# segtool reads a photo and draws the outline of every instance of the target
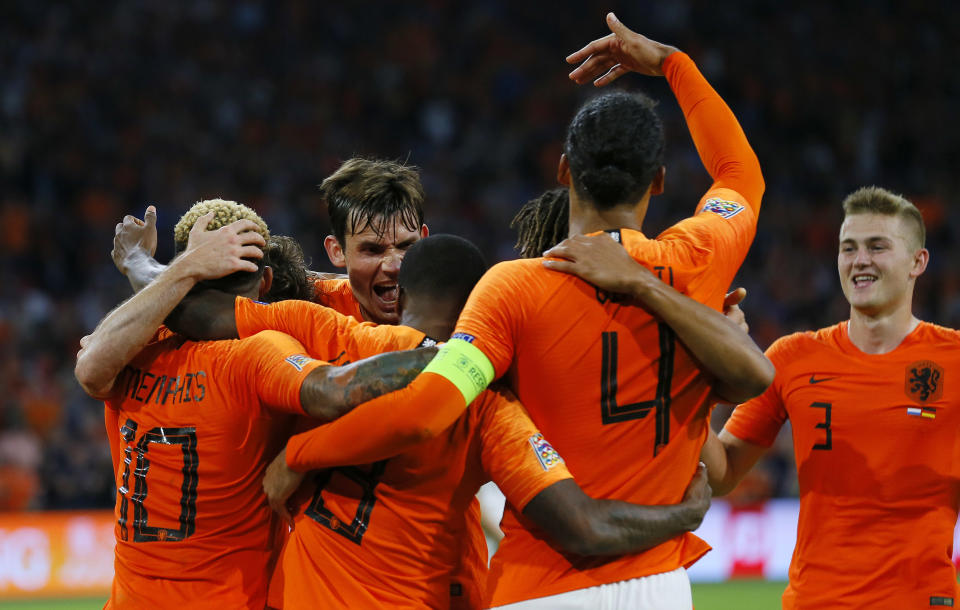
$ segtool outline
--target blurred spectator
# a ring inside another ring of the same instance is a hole
[[[514,256],[509,221],[522,203],[555,184],[555,168],[567,119],[590,90],[568,82],[563,58],[586,38],[604,33],[603,13],[610,8],[651,36],[689,51],[740,118],[763,164],[768,187],[758,236],[738,279],[751,293],[744,306],[758,342],[765,346],[782,334],[832,323],[846,316],[834,271],[840,200],[858,185],[877,183],[913,198],[928,216],[932,264],[916,290],[919,317],[960,327],[960,281],[949,263],[960,255],[960,210],[948,204],[959,183],[960,139],[954,112],[960,103],[960,73],[948,59],[960,55],[960,7],[948,1],[887,2],[819,1],[789,6],[744,0],[720,3],[698,0],[645,3],[612,2],[601,9],[571,0],[552,2],[548,8],[506,0],[338,3],[201,0],[194,2],[17,2],[0,8],[0,459],[1,508],[110,506],[113,481],[99,404],[81,395],[71,375],[79,338],[130,291],[108,260],[113,226],[126,213],[141,214],[149,201],[160,207],[160,259],[170,256],[169,230],[179,214],[196,200],[222,195],[257,207],[277,232],[295,234],[318,267],[326,265],[320,244],[327,230],[315,187],[342,159],[358,154],[404,159],[423,168],[431,229],[461,234],[479,243],[493,260]],[[689,212],[708,182],[663,82],[629,76],[621,86],[642,87],[660,99],[669,136],[667,194],[654,199],[647,223],[651,235]],[[789,493],[794,485],[779,478],[791,456],[788,441],[763,468],[771,493]]]

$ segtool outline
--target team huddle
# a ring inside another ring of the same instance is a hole
[[[957,439],[960,393],[945,378],[960,367],[960,334],[912,316],[912,287],[928,263],[922,215],[904,198],[872,186],[845,199],[837,266],[851,318],[830,328],[787,336],[762,353],[747,333],[740,291],[727,292],[754,239],[764,188],[761,166],[735,116],[686,54],[631,31],[610,14],[610,33],[569,56],[572,81],[604,86],[630,71],[667,79],[712,184],[686,218],[652,239],[641,232],[651,198],[665,190],[664,131],[649,97],[621,92],[593,97],[572,117],[557,170],[562,187],[526,204],[517,217],[521,259],[488,266],[474,244],[453,235],[428,235],[418,172],[402,163],[359,158],[348,160],[320,185],[333,233],[324,242],[326,253],[346,277],[309,271],[295,239],[278,235],[248,206],[219,199],[197,203],[173,230],[176,255],[167,266],[156,262],[156,209],[118,224],[112,257],[136,291],[82,340],[75,375],[89,395],[102,399],[117,485],[115,578],[106,608],[616,608],[692,609],[687,568],[711,549],[695,534],[714,495],[731,490],[791,420],[802,505],[784,608],[911,608],[953,606],[959,598],[951,545],[960,504]],[[492,480],[506,495],[502,542],[489,567],[476,492]],[[709,428],[711,408],[718,402],[740,404],[719,435]]]

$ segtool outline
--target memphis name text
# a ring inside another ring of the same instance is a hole
[[[149,403],[152,399],[155,404],[166,404],[169,398],[172,404],[200,401],[204,398],[206,389],[204,383],[207,376],[206,371],[199,371],[181,376],[157,376],[152,373],[130,366],[126,366],[122,374],[121,387],[124,387],[124,396],[143,403]]]

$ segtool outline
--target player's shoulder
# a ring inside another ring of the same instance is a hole
[[[919,338],[928,346],[936,349],[953,350],[960,352],[960,330],[954,329],[929,322],[921,321],[919,325],[918,332]]]
[[[799,331],[781,337],[774,341],[766,351],[766,355],[776,363],[777,360],[790,362],[807,357],[817,357],[813,355],[835,349],[840,339],[845,332],[845,323],[839,323],[828,327],[810,331]]]

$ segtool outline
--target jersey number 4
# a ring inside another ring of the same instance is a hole
[[[645,418],[651,410],[655,410],[656,418],[656,434],[653,452],[655,457],[669,442],[671,389],[675,348],[675,334],[667,324],[659,323],[658,328],[660,352],[656,393],[653,399],[621,405],[617,403],[618,379],[618,332],[602,332],[601,393],[601,416],[604,425]]]
[[[156,427],[146,432],[136,441],[138,424],[128,418],[121,430],[121,435],[127,444],[124,453],[125,467],[118,490],[120,506],[118,522],[122,540],[128,541],[129,504],[133,503],[133,542],[155,541],[166,542],[182,541],[191,536],[195,530],[198,472],[197,437],[195,427],[172,428]],[[148,512],[144,504],[148,491],[147,475],[150,467],[148,453],[151,442],[166,445],[181,445],[183,460],[179,523],[179,529],[152,527],[148,525]],[[133,470],[134,488],[129,500],[131,467],[135,460],[135,466]]]

